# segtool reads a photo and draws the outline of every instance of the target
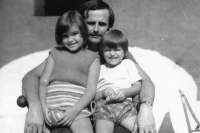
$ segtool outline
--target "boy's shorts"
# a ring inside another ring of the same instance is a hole
[[[110,121],[117,125],[118,123],[119,125],[122,121],[122,120],[132,116],[137,115],[137,111],[134,107],[134,106],[133,102],[127,99],[124,100],[126,101],[119,103],[110,103],[112,104],[106,103],[106,100],[100,99],[101,100],[97,101],[97,107],[95,113],[93,115],[93,119],[94,123],[99,120],[105,120]]]

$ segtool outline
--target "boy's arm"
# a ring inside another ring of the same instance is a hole
[[[25,96],[28,103],[29,110],[28,111],[26,116],[24,132],[27,133],[27,130],[29,130],[29,133],[42,133],[44,118],[43,120],[43,115],[38,93],[39,93],[39,78],[41,77],[45,64],[46,61],[44,61],[38,66],[32,70],[30,71],[23,77],[22,82],[22,92],[24,96]]]
[[[141,89],[141,81],[138,81],[134,83],[131,88],[123,89],[123,91],[126,97],[131,97],[135,96],[139,94]]]
[[[98,100],[103,98],[103,90],[101,91],[97,91],[95,97],[95,99],[93,100],[97,101],[98,101]]]
[[[124,101],[125,99],[126,98],[135,96],[139,94],[141,86],[141,81],[139,81],[135,82],[133,85],[132,83],[132,87],[123,89],[120,89],[116,91],[116,98],[115,96],[114,101]]]

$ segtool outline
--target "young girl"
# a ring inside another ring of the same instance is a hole
[[[133,61],[128,59],[124,59],[125,55],[128,50],[128,40],[122,32],[118,30],[109,30],[104,36],[102,40],[101,49],[101,56],[105,58],[106,63],[101,65],[101,70],[98,84],[97,88],[97,92],[95,97],[95,101],[97,101],[97,108],[93,116],[93,119],[95,123],[95,127],[96,133],[112,133],[114,128],[114,124],[120,124],[131,132],[133,132],[133,129],[136,118],[137,112],[133,105],[131,97],[135,95],[139,94],[141,85],[141,78],[138,74],[138,72]]]
[[[43,74],[40,80],[40,98],[46,122],[50,125],[57,126],[69,126],[73,133],[93,133],[92,127],[89,116],[92,114],[87,108],[91,101],[94,99],[98,81],[100,69],[100,63],[98,54],[93,52],[86,49],[87,45],[88,35],[87,27],[83,19],[80,14],[76,11],[69,11],[61,16],[58,20],[56,26],[55,34],[56,40],[58,47],[53,48],[49,53],[43,73]],[[49,117],[53,109],[62,110],[64,112],[56,123],[53,124]]]

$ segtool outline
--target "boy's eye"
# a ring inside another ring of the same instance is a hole
[[[104,49],[105,52],[110,51],[110,49]]]

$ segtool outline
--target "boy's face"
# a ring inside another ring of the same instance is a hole
[[[124,57],[124,50],[119,46],[115,48],[111,48],[105,47],[103,49],[103,55],[106,62],[107,67],[113,68],[114,67],[121,63],[121,62]]]
[[[87,26],[87,27],[89,34],[89,41],[94,44],[99,44],[101,41],[102,37],[109,29],[109,11],[106,9],[102,9],[98,10],[90,10],[88,13],[88,17],[84,17],[87,19],[85,19]]]

